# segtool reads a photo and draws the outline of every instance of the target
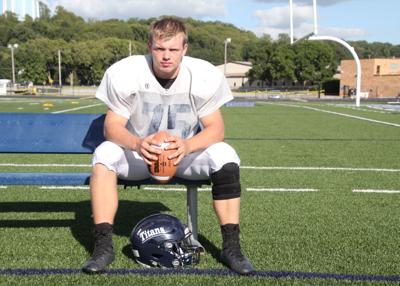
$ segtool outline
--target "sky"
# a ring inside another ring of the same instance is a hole
[[[61,5],[68,10],[86,19],[94,19],[101,20],[113,18],[123,19],[136,18],[146,19],[150,17],[157,17],[163,15],[173,15],[183,17],[191,17],[195,19],[207,21],[219,21],[232,24],[241,29],[252,31],[258,36],[268,34],[275,38],[281,33],[290,34],[289,0],[111,0],[47,0],[52,12],[57,5]],[[319,35],[338,37],[345,40],[364,40],[370,42],[386,42],[396,45],[400,45],[400,0],[316,0],[318,18],[317,23]],[[292,0],[294,16],[294,37],[299,38],[313,32],[313,0]]]

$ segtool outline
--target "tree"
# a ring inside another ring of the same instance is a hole
[[[33,20],[30,16],[19,22],[15,14],[8,12],[0,17],[0,77],[10,78],[11,70],[10,50],[6,46],[11,43],[17,43],[21,46],[16,50],[15,57],[19,80],[32,80],[39,83],[47,79],[48,74],[53,78],[58,78],[58,49],[62,55],[62,75],[64,83],[72,72],[76,83],[78,79],[81,84],[98,84],[106,68],[116,61],[128,55],[129,43],[132,43],[132,54],[142,54],[147,52],[148,26],[155,18],[122,20],[112,19],[103,21],[91,20],[87,21],[58,5],[53,16],[45,6],[40,8],[45,10],[41,17]],[[288,34],[280,34],[275,42],[268,34],[258,38],[254,33],[239,29],[232,25],[220,22],[201,21],[189,18],[182,20],[186,23],[189,35],[189,46],[188,55],[207,60],[217,65],[224,63],[224,40],[231,37],[232,41],[228,46],[228,61],[252,61],[253,67],[249,73],[250,80],[262,80],[271,83],[277,80],[286,79],[307,83],[319,84],[334,73],[340,60],[351,56],[346,49],[335,43],[309,42],[301,42],[291,46]],[[388,43],[369,43],[365,41],[349,42],[356,50],[360,58],[377,57],[400,57],[400,45],[395,46]]]
[[[266,65],[272,81],[282,80],[283,79],[287,80],[296,81],[295,70],[296,66],[295,65],[295,54],[289,42],[285,41],[279,42],[279,41],[273,44],[273,50],[269,61]]]
[[[272,53],[272,40],[270,36],[264,35],[260,40],[254,43],[250,42],[246,43],[245,48],[245,55],[252,63],[252,68],[249,72],[249,77],[250,81],[260,80],[269,82],[270,84],[272,81],[272,77],[270,73],[269,74],[268,64],[270,60]]]
[[[337,66],[333,50],[328,43],[311,41],[304,41],[294,45],[295,57],[295,74],[298,81],[304,84],[314,84],[318,85],[318,90],[319,90],[323,81],[332,77],[336,70]]]
[[[69,41],[73,39],[79,38],[85,26],[85,22],[83,18],[79,17],[72,13],[67,11],[61,6],[57,6],[55,15],[51,19],[51,36],[53,39],[60,38],[66,40],[64,41]]]
[[[22,44],[18,49],[18,53],[16,53],[16,64],[17,70],[21,71],[18,81],[31,81],[42,84],[44,82],[48,81],[48,77],[54,78],[58,78],[58,50],[62,51],[63,57],[63,66],[69,65],[72,57],[70,51],[69,46],[64,40],[51,40],[44,38],[37,39],[34,39]],[[63,75],[64,79],[65,75]]]
[[[15,13],[7,12],[0,16],[0,46],[7,46],[7,45],[10,41],[12,38],[15,42],[18,38],[13,38],[12,34],[15,28],[19,23],[17,16]]]

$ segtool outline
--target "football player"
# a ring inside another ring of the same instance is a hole
[[[148,45],[149,54],[125,58],[108,68],[96,93],[96,97],[104,102],[108,107],[105,120],[104,132],[106,139],[94,152],[90,185],[94,230],[95,247],[92,255],[83,266],[83,271],[90,273],[103,272],[114,259],[112,236],[114,220],[118,206],[117,179],[136,180],[146,179],[150,176],[148,166],[152,160],[156,160],[160,151],[151,144],[158,144],[152,140],[154,134],[162,129],[172,135],[167,139],[168,149],[176,150],[171,156],[178,168],[175,176],[187,179],[197,180],[210,178],[212,182],[213,205],[220,224],[223,240],[220,260],[237,273],[248,274],[253,271],[252,265],[242,252],[240,247],[239,230],[240,197],[241,191],[239,169],[240,160],[234,149],[224,142],[224,123],[220,110],[221,106],[233,99],[231,92],[224,76],[216,67],[206,61],[185,56],[188,48],[188,37],[184,23],[174,18],[163,18],[151,23]]]

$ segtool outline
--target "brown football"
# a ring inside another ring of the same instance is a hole
[[[175,152],[175,150],[165,150],[169,143],[165,143],[164,140],[169,136],[167,132],[163,131],[159,131],[153,138],[155,140],[160,143],[161,147],[159,146],[153,145],[153,147],[162,149],[162,153],[158,156],[158,160],[152,162],[149,166],[149,170],[152,177],[162,183],[166,183],[175,175],[177,167],[173,164],[175,160],[168,159],[168,156]]]

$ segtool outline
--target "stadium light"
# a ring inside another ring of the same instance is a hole
[[[12,80],[14,86],[15,83],[15,71],[14,54],[14,49],[18,48],[19,45],[15,43],[16,44],[8,44],[8,47],[11,51],[12,70]]]
[[[227,45],[231,43],[231,38],[227,38],[226,40],[225,38],[224,45],[225,43],[224,48],[224,73],[226,76],[226,72],[227,58]]]

